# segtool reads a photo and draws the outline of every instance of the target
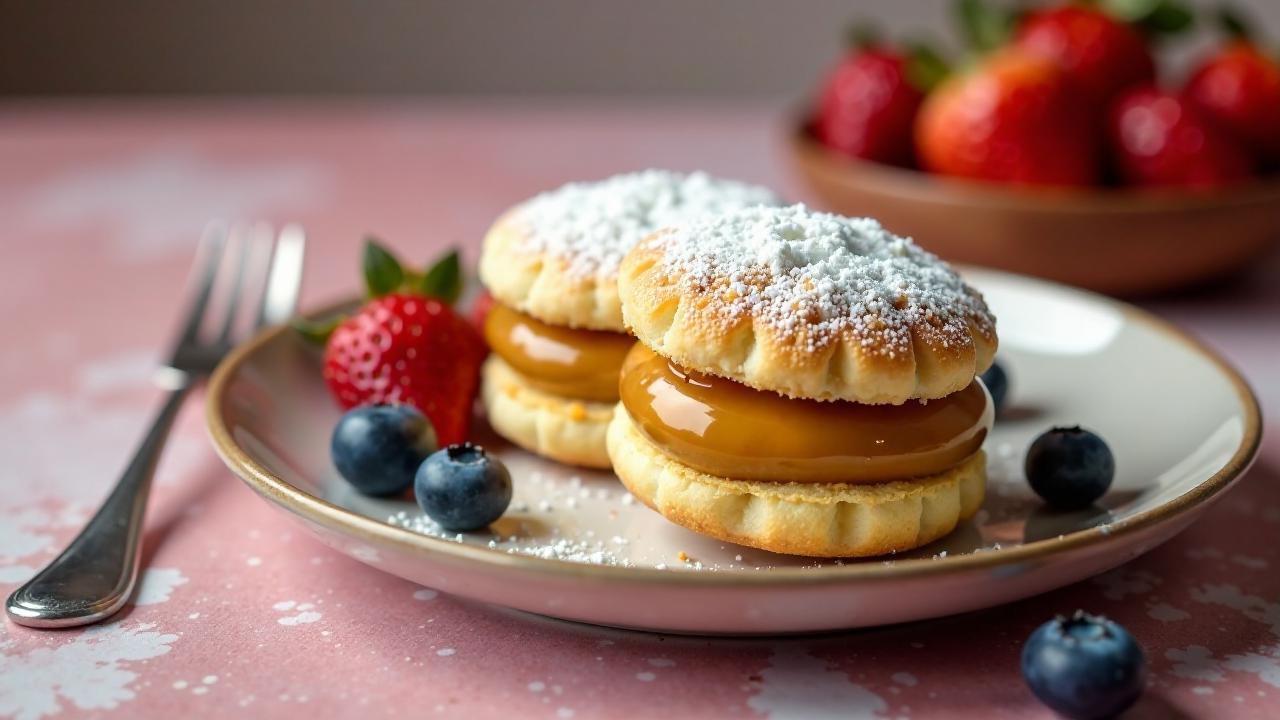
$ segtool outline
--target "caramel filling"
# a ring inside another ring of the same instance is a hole
[[[588,401],[615,402],[619,396],[618,381],[620,368],[635,340],[627,334],[577,329],[544,323],[500,303],[495,303],[485,319],[484,335],[491,349],[535,388],[551,394]]]
[[[792,399],[775,393],[757,390],[727,379],[684,370],[638,343],[625,359],[620,384],[621,401],[639,431],[672,459],[710,475],[742,480],[862,483],[906,479],[940,473],[956,466],[979,449],[993,422],[993,409],[985,388],[978,381],[945,398],[894,406]]]

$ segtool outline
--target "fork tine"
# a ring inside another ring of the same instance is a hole
[[[283,323],[295,312],[302,280],[305,245],[305,234],[302,228],[294,223],[281,228],[273,250],[266,285],[259,308],[256,323],[256,328]]]
[[[236,246],[232,251],[236,253],[235,260],[235,267],[223,320],[217,339],[219,343],[229,343],[239,308],[249,257],[253,250],[257,228],[238,225],[232,227],[227,244]]]
[[[197,263],[202,263],[193,274],[197,288],[192,298],[178,342],[179,346],[196,341],[204,317],[226,243],[226,229],[220,225],[211,224],[206,230],[200,241],[197,254]]]

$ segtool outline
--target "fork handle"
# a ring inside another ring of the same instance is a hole
[[[71,544],[37,575],[10,595],[6,604],[8,616],[19,625],[43,628],[69,627],[95,623],[112,615],[129,600],[137,580],[138,562],[146,504],[157,463],[179,409],[191,389],[190,379],[184,376],[170,386],[169,394],[146,436],[108,498]]]

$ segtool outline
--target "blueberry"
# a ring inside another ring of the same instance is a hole
[[[1031,634],[1024,646],[1021,659],[1022,672],[1029,687],[1040,700],[1058,713],[1077,720],[1089,720],[1114,716],[1132,705],[1143,691],[1146,662],[1142,649],[1129,632],[1106,618],[1090,615],[1078,610],[1071,618],[1059,617],[1041,626]]]
[[[450,446],[431,455],[418,468],[415,481],[415,493],[418,504],[428,516],[447,531],[463,532],[481,529],[498,519],[506,510],[512,498],[512,484],[509,472],[503,463],[487,454],[482,447],[466,442]]]
[[[330,447],[332,459],[340,474],[361,493],[378,496],[394,495],[411,487],[418,467],[437,447],[436,435],[430,421],[418,410],[406,405],[372,405],[351,409],[340,419],[331,437]]]
[[[1072,510],[1088,507],[1105,493],[1113,481],[1115,470],[1114,458],[1108,446],[1097,434],[1075,427],[1056,427],[1040,435],[1029,448],[1024,463],[1025,474],[1033,490],[1055,509]]]
[[[1008,395],[1009,387],[1009,381],[1007,372],[999,362],[994,362],[985,372],[981,374],[980,378],[992,397],[995,412],[999,414],[1002,410]]]

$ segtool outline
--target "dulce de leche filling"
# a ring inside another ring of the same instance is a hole
[[[485,319],[484,336],[491,349],[535,388],[555,395],[588,401],[615,402],[619,396],[618,381],[620,368],[635,340],[631,336],[620,333],[576,329],[544,323],[500,303],[495,303]]]
[[[727,379],[685,370],[638,343],[626,358],[620,382],[621,401],[639,431],[673,460],[711,475],[741,480],[862,483],[906,479],[940,473],[956,466],[979,449],[993,422],[993,408],[985,388],[978,381],[947,397],[925,402],[911,401],[901,405],[869,405],[788,398],[775,393],[757,390]]]

